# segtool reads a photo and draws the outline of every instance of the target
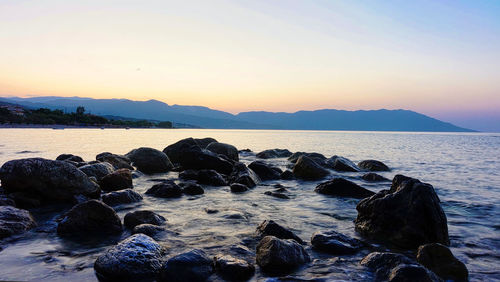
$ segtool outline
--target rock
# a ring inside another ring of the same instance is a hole
[[[7,193],[24,192],[36,195],[40,198],[55,201],[65,202],[72,199],[74,195],[81,194],[90,197],[95,198],[99,197],[100,193],[99,185],[89,179],[87,175],[74,166],[63,161],[57,161],[38,158],[30,158],[7,161],[0,169],[0,178],[3,188]]]
[[[239,193],[244,192],[250,189],[245,185],[237,183],[234,183],[230,185],[231,192],[235,193]]]
[[[114,172],[103,177],[100,181],[101,189],[105,191],[115,191],[134,187],[133,186],[132,177],[131,171],[127,169],[119,169]]]
[[[255,187],[259,182],[260,184],[260,178],[250,169],[244,164],[242,163],[236,163],[230,176],[229,177],[229,181],[232,185],[232,183],[237,183],[245,185],[250,188]]]
[[[295,179],[295,177],[292,171],[288,170],[285,170],[282,174],[281,172],[280,178],[284,180],[291,180]]]
[[[227,185],[226,181],[223,176],[214,170],[188,170],[184,171],[179,174],[179,178],[186,180],[195,180],[200,184],[204,184],[214,186],[225,186]]]
[[[378,174],[369,172],[365,174],[361,177],[363,180],[371,182],[375,182],[390,181],[390,180]]]
[[[94,234],[112,234],[121,233],[122,229],[121,220],[113,209],[107,205],[97,200],[91,200],[86,202],[76,205],[67,212],[57,226],[57,233],[62,235],[67,234],[83,234],[87,235]]]
[[[326,177],[330,173],[325,169],[323,168],[307,156],[300,156],[293,168],[293,173],[295,177],[307,180],[315,180],[320,179]]]
[[[289,199],[291,198],[287,195],[281,192],[273,191],[267,191],[263,193],[266,195],[267,195],[278,198],[283,199]]]
[[[354,238],[352,238],[332,230],[325,232],[314,232],[311,238],[311,243],[314,248],[331,254],[338,255],[342,255],[351,254],[355,253],[361,249],[364,245],[362,242]]]
[[[128,157],[132,161],[133,165],[137,167],[141,172],[148,174],[167,172],[174,168],[166,154],[158,150],[152,148],[142,147],[141,148],[135,149],[131,151],[124,156]]]
[[[219,142],[215,139],[210,137],[205,137],[207,138],[196,138],[194,139],[197,144],[203,149],[207,148],[208,145],[212,143],[216,143]]]
[[[154,279],[157,275],[162,265],[162,258],[164,250],[158,243],[148,236],[143,234],[136,234],[131,236],[109,249],[103,254],[98,257],[94,264],[94,268],[99,280],[112,281],[129,281],[150,279]]]
[[[174,256],[164,263],[160,272],[158,281],[180,282],[191,281],[206,281],[213,272],[213,261],[201,250],[196,249],[191,251]]]
[[[15,207],[16,205],[15,201],[14,200],[3,195],[0,195],[0,206],[11,206]]]
[[[136,179],[144,176],[145,175],[141,172],[136,170],[134,170],[130,173],[132,173],[132,179]]]
[[[10,206],[0,206],[0,239],[19,234],[23,233],[33,228],[37,225],[34,219],[29,211],[24,210],[20,209]]]
[[[364,198],[369,197],[375,194],[375,193],[364,188],[352,182],[342,178],[336,178],[322,183],[317,186],[314,191],[318,193],[323,194],[342,197],[348,197],[360,199]]]
[[[432,271],[443,279],[445,280],[462,281],[468,281],[468,271],[465,265],[454,256],[448,247],[438,243],[433,243],[429,244],[423,245],[418,248],[417,257],[417,261],[424,266]]]
[[[337,171],[350,172],[356,172],[360,171],[359,167],[353,162],[350,160],[344,157],[338,156],[333,156],[326,161],[328,167],[329,167]]]
[[[257,246],[256,261],[263,271],[270,273],[285,273],[297,268],[297,267],[310,261],[310,257],[302,246],[295,241],[290,239],[286,240],[280,239],[273,236],[264,236]]]
[[[219,255],[214,258],[216,271],[220,274],[220,276],[227,280],[234,281],[245,281],[254,275],[255,269],[254,265],[251,264],[244,260],[235,258],[229,255]]]
[[[56,160],[63,161],[68,161],[80,163],[85,161],[79,156],[78,156],[71,154],[60,154],[56,159]]]
[[[105,152],[101,153],[96,156],[96,160],[97,160],[101,162],[107,162],[111,164],[115,169],[119,169],[126,168],[124,169],[134,170],[133,166],[131,166],[131,160],[128,158],[122,155],[113,154],[109,152]]]
[[[360,168],[371,171],[388,171],[390,170],[388,166],[383,163],[383,162],[375,160],[365,160],[360,162],[359,161],[358,165]]]
[[[144,210],[139,210],[141,211],[136,211],[127,213],[124,218],[124,224],[127,228],[132,229],[136,226],[142,224],[148,224],[159,225],[157,226],[163,225],[166,221],[166,219],[162,216],[153,212],[154,211]]]
[[[208,150],[216,154],[220,154],[225,156],[234,161],[237,162],[239,161],[239,156],[237,148],[232,145],[223,143],[216,142],[212,142],[205,148]]]
[[[408,281],[406,282],[419,281],[424,281],[428,282],[437,281],[442,281],[432,273],[428,270],[421,266],[417,265],[408,265],[402,264],[394,268],[389,275],[388,281],[399,282]]]
[[[114,206],[124,204],[134,203],[143,200],[143,198],[140,194],[136,192],[131,189],[126,189],[124,190],[111,192],[102,195],[102,201],[106,204],[110,206]]]
[[[135,226],[132,231],[133,234],[137,234],[140,233],[144,234],[153,238],[157,236],[162,233],[165,233],[166,231],[165,227],[151,224],[142,224]]]
[[[172,198],[181,197],[182,195],[182,190],[176,183],[171,180],[167,180],[167,181],[157,184],[153,185],[151,188],[146,191],[146,194],[149,195],[156,197],[165,198]]]
[[[291,162],[295,164],[299,157],[304,155],[312,159],[319,164],[321,164],[321,165],[326,162],[327,158],[323,155],[318,153],[311,153],[301,152],[298,152],[294,153],[287,159]]]
[[[364,235],[378,240],[387,241],[401,248],[414,249],[423,244],[432,243],[441,243],[449,246],[447,222],[446,216],[440,205],[439,199],[431,184],[422,183],[418,180],[400,175],[396,175],[393,180],[392,185],[390,190],[383,190],[372,196],[364,199],[359,202],[357,206],[358,215],[355,221],[356,230]]]
[[[208,150],[202,149],[198,146],[192,146],[188,148],[183,148],[182,152],[182,156],[179,160],[180,165],[185,169],[193,169],[197,170],[206,169],[212,169],[220,173],[227,174],[231,173],[233,166],[231,162]]]
[[[204,190],[200,185],[193,183],[191,183],[187,182],[186,184],[185,182],[182,188],[182,192],[187,195],[199,195],[204,194]]]
[[[105,176],[111,173],[113,173],[114,169],[114,167],[110,164],[106,162],[101,162],[103,163],[90,164],[79,167],[79,169],[85,173],[86,175],[90,177],[94,177],[99,181]]]
[[[247,166],[258,175],[261,180],[271,180],[280,179],[281,173],[282,173],[281,169],[268,165],[265,163],[261,161],[254,161]]]
[[[373,252],[366,256],[361,262],[361,264],[369,268],[375,272],[375,281],[381,281],[441,281],[435,274],[414,262],[407,257],[400,254],[393,253]]]
[[[11,199],[14,200],[15,204],[16,207],[28,209],[32,208],[36,208],[41,206],[41,202],[37,197],[36,195],[30,195],[29,193],[21,192],[14,192],[16,193],[11,193],[7,196]],[[74,196],[81,196],[81,194],[77,195]]]
[[[287,158],[291,156],[292,154],[289,150],[285,149],[267,149],[269,150],[265,150],[256,154],[256,157],[264,159],[275,158]]]
[[[301,244],[305,244],[306,243],[291,231],[272,220],[265,220],[257,227],[256,232],[259,237],[272,236],[279,238],[280,239],[292,239],[296,241]]]
[[[184,150],[188,150],[191,146],[195,146],[199,147],[198,143],[192,138],[187,138],[179,141],[166,147],[163,151],[169,158],[173,163],[180,163],[181,159],[182,159]]]

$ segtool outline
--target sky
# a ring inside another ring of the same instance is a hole
[[[460,125],[480,130],[500,131],[500,1],[296,1],[292,0],[240,1],[133,1],[1,0],[0,5],[0,96],[76,96],[98,98],[126,98],[134,100],[158,99],[169,104],[200,105],[233,113],[256,110],[292,112],[327,108],[348,110],[367,109],[409,109]]]

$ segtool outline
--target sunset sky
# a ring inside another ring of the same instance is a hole
[[[126,98],[136,100],[158,99],[169,104],[201,105],[234,113],[252,110],[283,111],[289,112],[324,108],[347,109],[409,109],[461,125],[483,129],[500,125],[500,1],[189,1],[105,1],[1,0],[0,8],[0,96],[77,96],[99,98]]]

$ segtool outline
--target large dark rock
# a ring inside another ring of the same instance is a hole
[[[418,248],[417,257],[417,261],[445,280],[462,281],[468,281],[468,271],[464,263],[458,260],[452,253],[449,248],[441,244],[435,243],[423,245]]]
[[[192,138],[187,138],[179,141],[166,147],[163,151],[169,158],[173,163],[180,163],[181,160],[183,156],[184,151],[188,149],[192,146],[197,146],[199,147],[198,143]]]
[[[306,156],[300,156],[293,168],[293,172],[295,177],[307,180],[315,180],[323,178],[330,174],[328,171],[319,165],[312,159]]]
[[[282,170],[276,167],[274,167],[265,163],[261,161],[254,161],[247,166],[258,175],[261,180],[271,180],[280,179],[280,176],[282,172]]]
[[[244,192],[249,190],[249,188],[245,185],[238,183],[234,183],[230,185],[230,188],[231,192],[235,193],[239,193]]]
[[[115,191],[134,187],[133,186],[131,170],[127,169],[119,169],[105,176],[99,182],[102,190],[107,191]]]
[[[207,148],[208,145],[215,142],[215,143],[219,142],[215,139],[210,137],[206,137],[204,138],[194,138],[195,142],[203,149]]]
[[[239,156],[237,148],[234,146],[229,144],[216,142],[214,142],[209,144],[206,148],[207,150],[212,152],[216,154],[220,154],[225,156],[234,161],[237,162],[239,161]]]
[[[178,186],[175,182],[171,180],[167,180],[167,181],[157,184],[156,184],[146,191],[146,194],[149,195],[156,197],[165,198],[172,198],[181,197],[182,195],[182,188]]]
[[[229,177],[229,182],[232,183],[237,183],[245,185],[250,188],[255,187],[259,182],[260,184],[260,179],[255,172],[248,168],[245,164],[241,163],[236,163],[230,176]]]
[[[272,220],[265,220],[257,227],[256,232],[256,234],[261,237],[269,236],[273,236],[278,238],[281,239],[292,239],[296,241],[301,244],[305,244],[305,242],[290,230],[280,225],[274,221]]]
[[[105,152],[101,153],[96,156],[96,160],[100,161],[101,162],[107,162],[114,166],[115,169],[120,169],[125,168],[130,170],[134,170],[134,168],[130,165],[131,163],[130,159],[122,155],[113,154],[109,152]]]
[[[182,192],[187,195],[199,195],[204,194],[204,190],[199,184],[188,182],[182,184]]]
[[[270,149],[257,153],[256,156],[258,158],[266,159],[275,158],[287,158],[291,156],[292,154],[289,150],[285,149]]]
[[[359,167],[353,162],[350,160],[344,157],[338,156],[333,156],[326,161],[328,167],[329,167],[337,171],[350,172],[356,172],[360,171]]]
[[[157,275],[162,265],[162,259],[164,250],[158,243],[148,236],[143,234],[136,234],[131,236],[109,249],[103,254],[98,257],[94,264],[94,268],[99,279],[106,281],[141,281],[154,279]]]
[[[375,182],[390,181],[390,180],[378,174],[370,172],[365,174],[361,177],[363,180],[371,182]]]
[[[213,260],[209,257],[201,250],[196,249],[191,251],[174,256],[164,263],[159,274],[158,281],[180,282],[191,281],[195,282],[198,281],[206,281],[213,272]]]
[[[34,219],[29,211],[24,210],[20,209],[10,206],[0,206],[0,239],[2,239],[14,235],[23,233],[33,228],[37,225]]]
[[[312,159],[319,164],[321,165],[325,164],[327,159],[324,155],[317,153],[295,152],[297,153],[293,153],[288,159],[290,162],[295,163],[299,158],[299,157],[304,155]]]
[[[56,159],[56,160],[63,161],[68,161],[80,163],[84,162],[84,160],[79,156],[78,156],[71,154],[60,154]]]
[[[388,171],[390,170],[388,166],[383,163],[383,162],[375,160],[365,160],[360,162],[359,161],[358,165],[360,168],[371,171]]]
[[[148,174],[160,173],[169,171],[174,167],[166,154],[158,150],[152,148],[142,147],[141,148],[135,149],[131,151],[124,156],[128,157],[132,161],[133,165],[137,167],[141,172]]]
[[[285,170],[282,174],[281,172],[280,178],[284,180],[291,180],[295,179],[295,177],[292,171],[288,170]]]
[[[257,263],[263,271],[275,274],[282,274],[291,271],[301,265],[310,261],[310,258],[305,249],[294,240],[289,239],[287,240],[280,239],[273,236],[267,236],[262,238],[256,248],[257,249],[256,258]]]
[[[132,229],[136,226],[142,224],[151,224],[160,226],[161,225],[165,224],[166,220],[164,217],[151,211],[147,210],[139,210],[141,211],[136,211],[127,213],[124,218],[124,224],[127,228]]]
[[[202,149],[198,146],[193,146],[183,149],[182,156],[179,161],[180,165],[185,169],[193,169],[197,170],[206,169],[212,169],[220,173],[227,174],[231,173],[233,164],[231,162],[206,149]]]
[[[375,193],[364,188],[348,180],[341,178],[336,178],[320,184],[316,187],[314,191],[318,193],[323,194],[342,197],[348,197],[361,199],[364,198],[369,197],[375,194]]]
[[[126,189],[124,190],[111,192],[102,195],[102,201],[106,204],[110,206],[115,206],[117,205],[133,203],[141,201],[143,198],[140,194],[131,189]]]
[[[399,247],[405,248],[414,249],[423,244],[432,243],[441,243],[449,246],[447,222],[446,216],[440,205],[440,201],[431,184],[421,183],[419,180],[400,175],[396,175],[393,180],[392,185],[390,190],[383,190],[372,196],[364,199],[359,202],[357,206],[358,215],[355,221],[356,230],[366,236],[376,239],[389,242]]]
[[[114,172],[114,167],[110,164],[106,162],[102,162],[100,163],[90,164],[79,167],[80,170],[84,172],[87,176],[92,177],[94,177],[99,181],[105,176]]]
[[[255,269],[254,265],[249,263],[244,260],[235,258],[229,255],[219,255],[214,258],[216,271],[220,274],[220,276],[227,280],[234,281],[245,281],[254,275]]]
[[[83,195],[88,197],[97,198],[100,194],[100,187],[94,182],[83,172],[74,166],[64,161],[57,161],[38,158],[29,158],[9,161],[4,164],[0,169],[0,178],[2,186],[6,193],[25,192],[46,200],[65,202],[72,200],[75,195]]]
[[[314,232],[311,238],[311,243],[314,248],[318,250],[326,252],[337,255],[342,255],[351,254],[355,253],[366,245],[359,240],[358,240],[332,230],[325,232]]]
[[[111,233],[113,234],[120,233],[122,230],[121,220],[113,209],[107,205],[97,200],[91,200],[86,202],[76,205],[66,213],[62,219],[58,224],[57,229],[57,234],[83,234],[87,235],[92,234],[107,234]]]
[[[226,181],[223,176],[214,170],[185,170],[179,174],[179,178],[186,180],[195,180],[200,184],[204,184],[214,186],[225,186],[227,185]]]

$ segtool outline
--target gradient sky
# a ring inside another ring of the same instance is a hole
[[[293,111],[325,108],[346,109],[410,109],[460,125],[482,130],[500,130],[500,1],[208,1],[109,1],[1,0],[0,8],[0,96],[78,96],[98,98],[127,98],[137,100],[157,99],[172,104],[202,105],[235,113],[248,110]]]

